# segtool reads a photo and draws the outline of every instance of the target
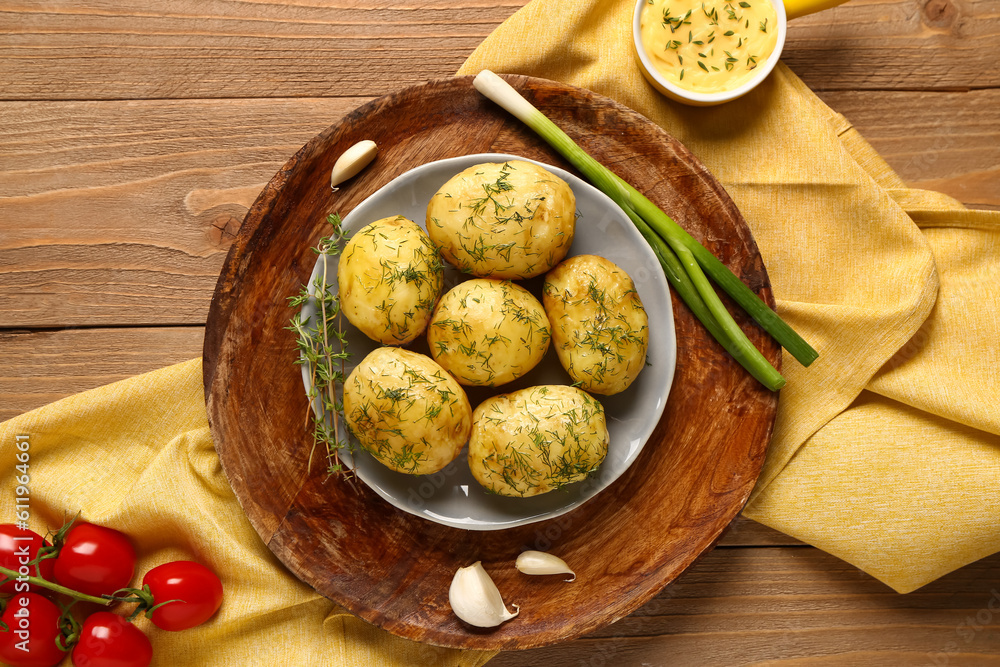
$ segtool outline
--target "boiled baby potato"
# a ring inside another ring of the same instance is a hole
[[[401,215],[376,221],[359,230],[350,240],[342,252],[338,266],[338,283],[341,308],[348,321],[370,338],[383,344],[400,345],[410,342],[424,331],[443,288],[443,265],[431,240],[417,224]]]
[[[527,388],[487,399],[478,406],[473,414],[473,426],[469,444],[469,465],[475,479],[488,490],[504,496],[526,497],[542,494],[570,483],[582,480],[599,467],[607,455],[609,439],[603,407],[597,400],[578,388],[562,385],[547,385]]]
[[[471,408],[464,390],[447,372],[427,356],[400,348],[382,347],[373,351],[351,372],[344,385],[343,412],[349,429],[363,447],[382,463],[395,471],[419,475],[437,472],[457,457],[468,439],[471,427]]]
[[[553,343],[561,364],[573,380],[586,391],[604,395],[616,394],[628,388],[645,365],[649,336],[647,315],[631,278],[618,266],[605,258],[593,255],[578,255],[564,261],[546,275],[543,290],[543,303],[551,324]]]
[[[565,257],[574,238],[576,218],[575,196],[567,183],[542,167],[522,160],[499,163],[486,163],[469,167],[452,178],[432,197],[427,209],[426,222],[428,233],[447,261],[463,271],[479,277],[518,279],[541,275]]]
[[[508,281],[488,279],[471,279],[457,285],[442,296],[428,326],[428,341],[432,357],[464,385],[497,386],[519,378],[536,366],[548,349],[550,337],[549,323],[541,303],[527,290]]]

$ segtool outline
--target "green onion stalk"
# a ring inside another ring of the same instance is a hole
[[[731,297],[766,331],[801,363],[808,366],[819,354],[718,259],[656,205],[582,149],[556,125],[501,78],[489,70],[483,70],[474,79],[474,88],[524,123],[554,148],[622,209],[648,243],[657,257],[669,282],[696,317],[719,343],[754,377],[772,391],[780,389],[786,381],[754,346],[727,310],[710,282],[709,277]]]

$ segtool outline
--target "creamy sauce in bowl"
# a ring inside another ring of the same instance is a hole
[[[776,10],[769,0],[647,0],[641,12],[641,41],[644,52],[662,78],[676,86],[693,92],[710,94],[734,90],[755,78],[774,53],[778,43],[779,21]]]

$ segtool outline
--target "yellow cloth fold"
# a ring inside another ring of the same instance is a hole
[[[203,626],[180,632],[165,632],[141,617],[135,623],[151,637],[155,666],[329,665],[379,666],[444,665],[476,667],[485,663],[493,654],[442,649],[400,639],[363,621],[316,593],[288,572],[256,534],[239,505],[223,473],[207,424],[200,360],[194,360],[76,395],[0,424],[0,454],[4,471],[13,472],[18,439],[28,443],[29,526],[41,535],[81,509],[83,519],[124,531],[136,546],[139,562],[134,585],[150,568],[173,559],[201,561],[218,574],[224,585],[224,603],[215,617]],[[0,492],[0,522],[14,522],[16,479],[6,473]]]
[[[1000,359],[999,280],[1000,212],[970,211],[941,194],[909,189],[841,115],[828,108],[782,63],[759,88],[737,101],[711,108],[690,108],[662,97],[644,80],[635,62],[631,38],[632,0],[533,0],[487,38],[458,72],[473,75],[484,68],[557,80],[603,93],[646,116],[688,146],[723,184],[749,223],[769,271],[780,314],[820,351],[820,359],[805,369],[786,353],[782,370],[789,382],[782,390],[775,430],[764,469],[744,514],[848,560],[902,593],[916,588],[956,568],[1000,550],[1000,531],[994,513],[1000,502],[1000,417],[995,397]]]

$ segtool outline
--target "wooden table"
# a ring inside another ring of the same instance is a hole
[[[480,41],[527,0],[422,0],[414,4],[377,0],[173,0],[168,3],[145,0],[27,0],[0,4],[0,352],[0,421],[72,393],[200,355],[208,304],[229,244],[261,187],[300,145],[360,103],[410,84],[452,74]],[[904,597],[834,557],[741,518],[719,546],[646,607],[602,631],[563,645],[497,657],[493,665],[679,665],[794,664],[951,665],[1000,664],[1000,555],[969,566]],[[1000,12],[996,0],[853,0],[844,6],[793,22],[783,58],[830,106],[846,115],[910,185],[945,191],[972,207],[1000,209]]]

